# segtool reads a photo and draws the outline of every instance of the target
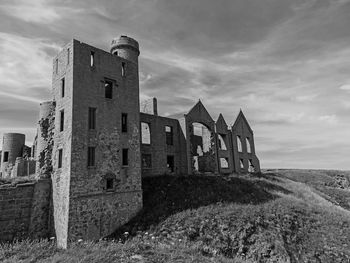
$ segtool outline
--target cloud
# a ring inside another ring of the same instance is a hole
[[[335,124],[339,121],[338,120],[336,115],[325,115],[318,117],[318,121],[319,120],[326,123],[331,124]]]
[[[43,23],[51,23],[58,20],[60,17],[53,6],[49,6],[48,1],[42,0],[31,0],[30,2],[23,0],[18,1],[5,1],[5,3],[0,4],[0,10],[14,17],[26,22]]]
[[[343,92],[350,90],[348,72],[350,65],[350,28],[348,24],[350,17],[350,2],[343,0],[300,0],[292,1],[270,0],[263,1],[247,0],[232,1],[220,0],[214,2],[209,0],[177,1],[145,0],[116,1],[102,0],[98,2],[90,0],[60,1],[55,0],[26,2],[22,1],[3,1],[0,5],[0,47],[2,51],[0,58],[0,127],[24,131],[29,135],[35,128],[37,103],[50,98],[52,58],[63,44],[74,38],[108,51],[110,39],[121,34],[130,35],[139,41],[141,54],[139,59],[141,98],[158,97],[159,115],[169,115],[187,112],[200,97],[214,119],[222,112],[228,123],[232,123],[241,107],[254,130],[256,148],[263,167],[336,168],[350,169],[349,163],[333,156],[345,156],[350,145],[347,133],[350,129],[349,101]],[[338,145],[338,153],[331,145]]]
[[[343,90],[350,91],[350,84],[346,84],[339,87],[342,91]]]

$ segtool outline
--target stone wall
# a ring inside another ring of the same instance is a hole
[[[15,239],[48,237],[50,226],[50,208],[51,186],[50,180],[40,180],[32,182],[13,185],[4,185],[0,186],[0,241],[11,241]]]
[[[167,156],[174,156],[174,170],[173,174],[183,174],[187,173],[186,143],[186,141],[178,120],[144,113],[140,113],[140,121],[148,124],[150,129],[150,144],[141,144],[141,154],[145,159],[145,155],[149,155],[151,159],[151,166],[146,168],[143,164],[142,171],[142,177],[149,176],[169,174],[169,170],[167,166]],[[166,142],[166,134],[165,129],[166,125],[172,127],[173,133],[173,144],[169,146]]]

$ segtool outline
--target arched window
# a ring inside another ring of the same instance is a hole
[[[251,146],[249,138],[247,136],[246,140],[247,152],[250,153],[251,153]]]
[[[223,135],[218,134],[219,144],[219,149],[223,150],[227,150],[227,149],[224,138],[225,137],[222,137],[226,135]]]
[[[242,152],[242,146],[241,137],[239,136],[235,137],[237,138],[237,144],[238,152]]]

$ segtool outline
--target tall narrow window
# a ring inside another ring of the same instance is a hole
[[[94,130],[96,127],[96,108],[89,107],[89,113],[88,122],[88,126],[90,130]]]
[[[58,59],[56,59],[55,62],[55,73],[58,74]]]
[[[62,168],[63,153],[63,150],[61,149],[59,149],[58,154],[58,168]]]
[[[123,77],[126,76],[126,63],[124,62],[122,62],[121,67],[121,74]]]
[[[253,172],[251,173],[255,172],[255,167],[254,167],[252,159],[249,159],[249,165],[248,172]]]
[[[127,126],[128,128],[127,121],[127,115],[126,113],[122,113],[121,117],[122,127],[122,132],[126,133],[127,131]]]
[[[67,66],[70,62],[70,48],[67,48]]]
[[[7,151],[8,152],[4,152],[3,162],[8,162],[9,158],[9,152]]]
[[[243,169],[244,169],[244,160],[242,159],[240,159],[240,168]]]
[[[237,141],[237,144],[238,152],[242,152],[242,144],[241,137],[239,136],[236,137]]]
[[[246,140],[247,152],[250,153],[251,153],[251,147],[250,140],[247,136]]]
[[[169,126],[165,126],[166,138],[166,144],[169,145],[173,145],[173,127]]]
[[[106,190],[109,191],[113,191],[114,189],[114,180],[113,178],[110,178],[106,179]]]
[[[60,131],[61,133],[64,129],[64,110],[61,110],[60,113]]]
[[[125,148],[123,149],[122,150],[122,165],[124,166],[128,166],[128,150],[129,149]]]
[[[150,144],[151,142],[150,123],[149,125],[149,123],[141,122],[141,143],[144,144]]]
[[[167,165],[168,171],[172,173],[173,171],[174,173],[174,156],[172,155],[168,155],[167,158]]]
[[[219,134],[218,135],[218,141],[219,149],[222,150],[227,150],[226,143],[225,144],[226,135],[222,134],[223,135]]]
[[[95,166],[95,147],[88,147],[88,167],[92,167]]]
[[[65,78],[62,78],[61,81],[61,97],[63,98],[65,95]]]
[[[105,91],[105,98],[112,99],[113,89],[113,82],[106,80],[105,81],[104,85]]]
[[[95,60],[95,52],[91,51],[90,56],[90,66],[93,67],[95,63],[94,58]]]

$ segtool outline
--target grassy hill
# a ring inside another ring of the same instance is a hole
[[[66,251],[55,249],[55,243],[51,241],[24,241],[11,244],[0,245],[0,262],[224,262],[350,262],[350,173],[339,171],[309,170],[267,170],[261,175],[228,176],[156,177],[143,179],[144,199],[144,209],[130,222],[118,230],[106,240],[95,242],[73,242]]]

